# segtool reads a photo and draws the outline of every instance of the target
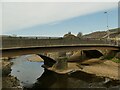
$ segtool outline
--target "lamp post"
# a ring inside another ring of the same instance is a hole
[[[104,12],[105,15],[106,13],[106,17],[107,27],[107,38],[109,42],[110,39],[110,33],[108,23],[108,12]]]

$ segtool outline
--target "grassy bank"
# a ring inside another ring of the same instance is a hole
[[[116,63],[120,63],[120,59],[114,58],[116,59],[112,59],[112,61]]]

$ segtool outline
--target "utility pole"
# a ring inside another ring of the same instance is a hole
[[[108,23],[108,12],[104,12],[105,15],[106,13],[106,17],[107,29],[107,38],[109,42],[110,39],[110,33]]]

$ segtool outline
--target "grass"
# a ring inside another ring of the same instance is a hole
[[[110,60],[116,63],[120,63],[120,59],[110,56],[111,57],[105,57],[104,59]]]
[[[111,60],[115,57],[111,55],[110,57],[110,55],[108,56],[103,57],[103,59]]]
[[[111,60],[116,63],[120,63],[120,59],[115,59],[117,58]]]

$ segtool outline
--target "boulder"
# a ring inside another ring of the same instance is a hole
[[[116,58],[120,59],[120,52],[119,52],[115,55],[115,59]]]
[[[67,69],[68,65],[67,60],[67,58],[62,57],[58,59],[57,60],[57,61],[53,66],[54,69],[57,70],[63,70]]]

